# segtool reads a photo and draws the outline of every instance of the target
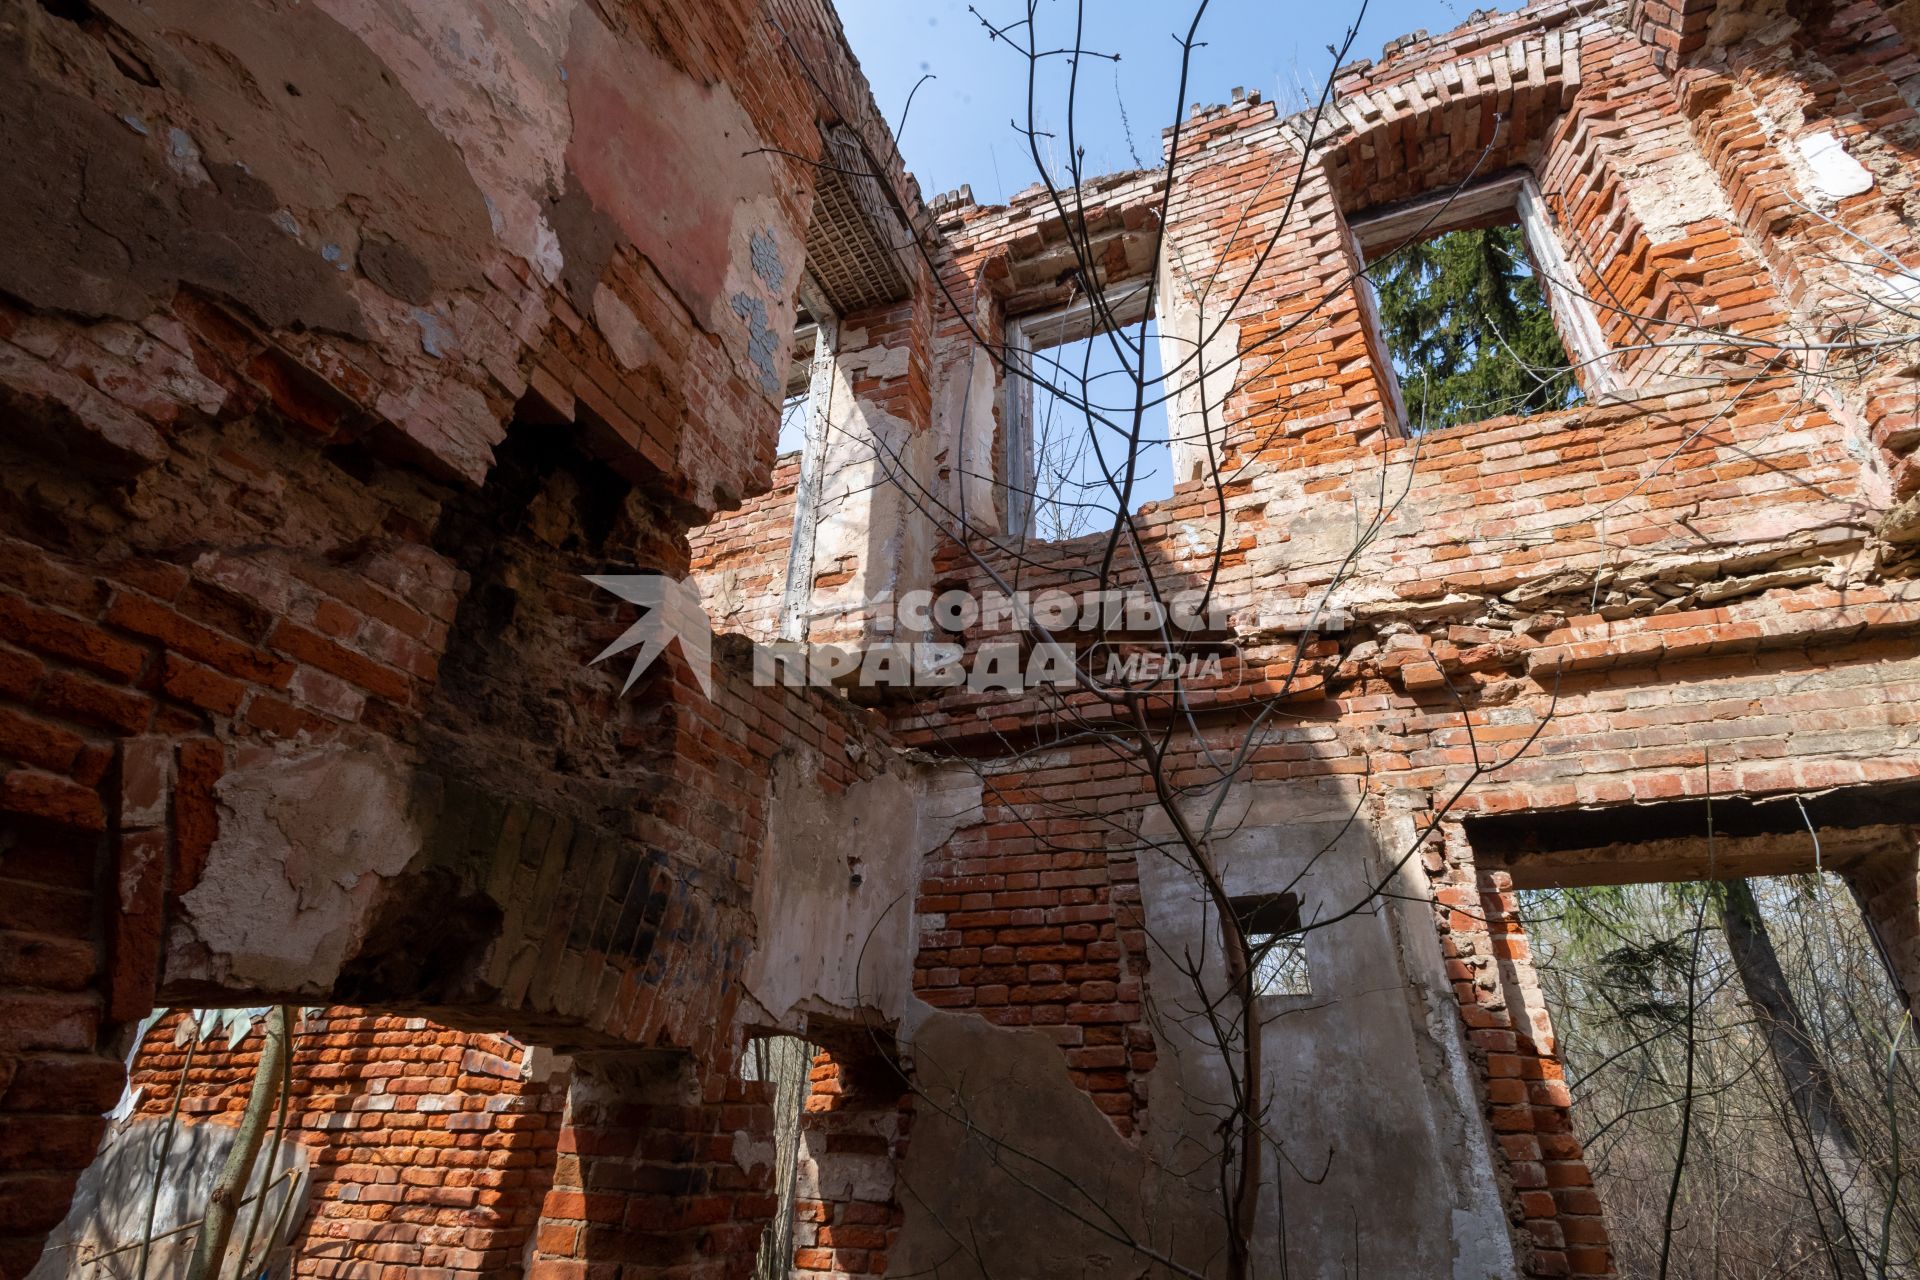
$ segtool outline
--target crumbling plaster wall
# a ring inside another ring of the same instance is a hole
[[[799,512],[799,520],[812,519],[815,542],[806,611],[809,637],[816,642],[858,641],[869,634],[876,612],[905,592],[928,586],[934,541],[944,521],[938,488],[921,488],[935,469],[934,401],[930,387],[929,300],[920,296],[841,317],[830,381],[819,494],[813,513]]]
[[[617,1256],[719,1272],[768,1216],[762,1100],[728,1072],[745,1019],[783,1024],[870,1012],[857,936],[914,965],[871,986],[935,1101],[899,1172],[903,1258],[950,1256],[956,1227],[986,1231],[1000,1273],[1035,1255],[1102,1268],[1119,1255],[1011,1202],[952,1104],[1061,1140],[1061,1157],[1145,1225],[1205,1222],[1205,1198],[1147,1175],[1143,1153],[1180,1139],[1175,1083],[1207,1087],[1194,1055],[1154,1034],[1148,920],[1189,928],[1160,874],[1091,829],[1009,832],[1007,803],[894,761],[872,716],[746,684],[746,651],[722,645],[717,698],[707,699],[679,656],[623,701],[619,673],[581,668],[629,619],[578,579],[609,564],[686,571],[685,527],[767,484],[776,368],[806,227],[807,168],[744,150],[813,151],[822,105],[754,7],[651,5],[615,31],[604,8],[260,7],[247,23],[189,6],[176,21],[104,0],[72,19],[26,3],[4,11],[0,49],[23,123],[0,291],[0,381],[28,427],[7,449],[3,629],[5,871],[25,990],[7,995],[4,1103],[80,1132],[10,1183],[3,1266],[31,1258],[47,1222],[13,1203],[58,1204],[118,1082],[111,1027],[164,998],[323,989],[511,1024],[550,1043],[591,1045],[532,1262],[556,1280]],[[1731,181],[1743,161],[1709,134],[1717,101],[1614,17],[1551,2],[1342,71],[1342,109],[1292,228],[1256,269],[1302,155],[1297,130],[1256,97],[1190,121],[1166,243],[1251,302],[1232,333],[1244,430],[1219,568],[1245,649],[1238,675],[1303,718],[1265,731],[1248,765],[1285,815],[1271,844],[1298,860],[1331,779],[1373,776],[1393,797],[1315,885],[1333,895],[1398,855],[1489,749],[1540,739],[1462,808],[1550,809],[1700,792],[1705,741],[1732,786],[1762,794],[1913,775],[1915,593],[1874,521],[1886,492],[1862,464],[1861,433],[1899,454],[1900,406],[1868,399],[1851,425],[1748,366],[1577,411],[1384,442],[1378,362],[1359,326],[1336,216],[1458,175],[1476,154],[1532,163],[1596,290],[1761,337],[1792,320],[1767,202]],[[1493,942],[1443,926],[1436,956],[1394,910],[1341,923],[1340,1005],[1288,1013],[1325,1056],[1370,1043],[1408,1089],[1384,1117],[1425,1159],[1396,1170],[1419,1221],[1395,1221],[1456,1269],[1607,1270],[1596,1204],[1523,1181],[1584,1172],[1548,1068],[1477,984]],[[856,317],[834,397],[847,411],[816,587],[822,638],[854,634],[877,590],[983,576],[930,522],[872,483],[882,441],[927,478],[953,443],[931,407],[964,405],[963,438],[983,439],[978,373],[931,292],[882,316]],[[1073,296],[1063,239],[1027,192],[1008,210],[946,205],[939,268],[962,306],[1036,313]],[[974,755],[1037,706],[958,696],[896,718],[892,740]],[[1159,238],[1152,173],[1090,183],[1115,278],[1142,270]],[[1132,784],[1071,749],[995,770],[1010,793],[1139,809]],[[831,16],[807,0],[777,0],[780,24],[859,128],[875,124]],[[1211,561],[1212,489],[1187,485],[1142,524],[1148,554],[1190,579]],[[1728,193],[1673,209],[1621,196],[1693,130]],[[1383,497],[1412,486],[1332,601],[1324,592]],[[1086,547],[1029,548],[1036,590],[1086,569]],[[290,933],[225,915],[265,873]],[[1362,1168],[1383,1139],[1300,1101]],[[1302,1266],[1343,1266],[1345,1231],[1300,1232]],[[1431,897],[1476,887],[1432,846],[1419,855]],[[799,937],[781,885],[829,919],[832,948]],[[844,831],[873,830],[875,892],[854,883]],[[1227,725],[1245,698],[1200,689],[1196,704]],[[1502,1069],[1542,1073],[1496,1110]],[[1474,1147],[1476,1104],[1497,1129],[1497,1157]],[[970,1101],[955,1072],[1010,1086]],[[1493,1187],[1519,1234],[1494,1230]]]
[[[715,139],[766,133],[729,92],[630,33],[612,31],[589,5],[560,5],[537,14],[456,7],[443,13],[375,4],[262,8],[246,23],[208,6],[171,10],[163,22],[140,7],[107,3],[70,22],[37,5],[14,5],[6,26],[23,156],[8,204],[16,222],[7,291],[31,305],[139,323],[163,315],[181,284],[236,306],[293,363],[447,474],[479,480],[550,324],[653,308],[651,298],[595,298],[614,250],[630,245],[702,339],[652,332],[646,364],[675,381],[690,375],[714,386],[712,435],[657,439],[650,460],[702,508],[759,486],[753,469],[770,457],[753,354],[754,315],[779,329],[800,267],[805,211],[772,163]],[[26,394],[52,394],[135,464],[156,460],[163,437],[130,421],[169,397],[123,408],[21,366],[11,380]],[[619,425],[632,421],[616,375],[595,390],[565,385]],[[754,271],[744,250],[755,235],[776,245],[780,276]],[[634,57],[648,59],[646,99],[632,97]],[[135,189],[165,193],[142,203],[107,194]],[[46,110],[89,129],[32,122]],[[83,190],[74,157],[84,150],[92,177]],[[111,162],[126,176],[103,184],[98,166]],[[665,188],[677,198],[641,201],[636,192]],[[497,51],[484,63],[469,56],[476,41]],[[69,379],[87,380],[87,366],[68,360]]]
[[[1738,223],[1756,252],[1766,259],[1803,339],[1817,345],[1864,323],[1889,336],[1912,332],[1906,301],[1916,290],[1909,224],[1915,199],[1910,157],[1916,133],[1914,103],[1920,99],[1920,61],[1897,30],[1895,14],[1878,6],[1849,6],[1829,12],[1791,13],[1774,5],[1715,17],[1739,23],[1739,38],[1710,42],[1677,71],[1675,81],[1693,139],[1737,208]],[[1910,360],[1898,346],[1845,361],[1826,361],[1815,348],[1792,360],[1820,374],[1813,389],[1862,436],[1862,447],[1883,461],[1885,492],[1906,500],[1920,487]],[[1913,513],[1897,512],[1893,528],[1911,530]]]
[[[744,979],[755,1009],[742,1017],[764,1028],[804,1033],[809,1013],[841,1020],[875,1019],[907,1034],[926,1011],[913,1000],[908,980],[917,946],[911,903],[923,858],[944,844],[956,827],[979,813],[980,779],[962,766],[912,768],[898,762],[836,794],[818,788],[818,768],[795,751],[775,760],[770,798],[780,817],[768,834],[764,866],[755,886],[754,914],[761,931]]]
[[[782,456],[775,469],[773,484],[766,494],[744,501],[741,507],[689,531],[691,577],[701,590],[703,606],[716,632],[744,635],[762,644],[777,640],[795,523],[795,495],[801,457],[798,451]]]
[[[1214,862],[1232,896],[1286,892],[1297,895],[1305,936],[1311,995],[1269,995],[1258,1002],[1266,1077],[1263,1104],[1272,1118],[1275,1198],[1264,1198],[1257,1232],[1266,1268],[1304,1274],[1446,1274],[1461,1278],[1511,1274],[1516,1267],[1499,1196],[1467,1170],[1491,1166],[1491,1142],[1475,1100],[1458,1092],[1466,1044],[1443,982],[1428,915],[1399,905],[1426,895],[1418,868],[1408,866],[1418,835],[1407,821],[1375,825],[1368,798],[1357,785],[1255,783],[1226,797]],[[1146,1147],[1162,1167],[1185,1167],[1203,1159],[1211,1138],[1187,1127],[1188,1108],[1230,1106],[1226,1066],[1200,1024],[1182,1015],[1201,999],[1176,966],[1160,965],[1147,978],[1160,1049]],[[1142,821],[1140,884],[1147,930],[1157,938],[1190,940],[1208,992],[1228,990],[1220,948],[1220,921],[1182,857],[1166,814],[1149,808]],[[1355,1257],[1333,1244],[1346,1233]]]
[[[1233,318],[1230,303],[1214,278],[1212,254],[1195,263],[1191,244],[1170,242],[1164,248],[1157,287],[1161,364],[1167,382],[1169,447],[1174,484],[1212,482],[1219,473],[1232,416],[1232,397],[1241,384],[1240,327]]]
[[[14,152],[0,203],[0,397],[12,419],[0,506],[0,806],[8,956],[0,1053],[0,1105],[33,1158],[5,1173],[0,1271],[24,1273],[59,1214],[119,1083],[116,1035],[160,1000],[341,996],[518,1029],[547,1044],[648,1042],[726,1062],[765,814],[766,766],[779,743],[808,744],[842,786],[858,775],[843,746],[866,731],[826,702],[751,691],[745,654],[721,655],[723,699],[709,701],[680,655],[635,697],[620,697],[621,674],[585,663],[632,620],[580,573],[688,569],[685,527],[769,483],[779,395],[764,377],[768,336],[790,328],[822,114],[871,131],[878,119],[831,14],[813,0],[777,0],[778,30],[759,6],[246,5],[39,4],[0,9],[0,67]],[[918,203],[897,161],[886,176],[909,211]]]

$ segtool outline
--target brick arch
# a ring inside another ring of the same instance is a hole
[[[1479,55],[1435,66],[1412,78],[1350,95],[1340,102],[1332,133],[1315,149],[1340,206],[1353,211],[1399,202],[1532,162],[1558,115],[1571,106],[1580,84],[1579,45],[1575,33],[1558,31],[1527,36]]]

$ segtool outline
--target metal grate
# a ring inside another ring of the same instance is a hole
[[[846,314],[872,306],[902,300],[911,294],[911,278],[903,256],[911,242],[873,177],[865,176],[866,162],[858,147],[842,126],[825,131],[824,165],[819,172],[813,215],[807,238],[808,267],[837,313]]]

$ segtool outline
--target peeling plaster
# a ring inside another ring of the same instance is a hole
[[[972,347],[964,375],[957,366],[941,380],[936,415],[936,437],[945,443],[954,472],[951,506],[976,528],[998,532],[1002,520],[995,477],[1000,468],[995,453],[998,424],[995,412],[997,381],[990,352]]]
[[[884,482],[889,468],[899,467],[911,474],[930,475],[935,433],[914,431],[912,424],[853,392],[852,373],[869,368],[876,348],[854,347],[850,339],[866,340],[864,330],[842,332],[841,355],[834,361],[827,440],[814,557],[817,572],[851,567],[854,576],[840,587],[815,590],[811,608],[815,617],[858,608],[868,601],[927,584],[935,526],[900,486]]]
[[[255,10],[253,20],[239,22],[222,0],[174,0],[161,10],[123,0],[99,0],[97,7],[140,42],[141,51],[167,84],[191,87],[197,142],[207,168],[218,176],[217,164],[241,165],[259,190],[277,192],[294,205],[329,224],[329,237],[352,245],[366,229],[407,245],[427,264],[438,290],[481,283],[479,267],[494,239],[487,208],[460,148],[446,135],[366,40],[315,4]]]
[[[993,1277],[1043,1276],[1068,1280],[1109,1280],[1159,1274],[1131,1250],[1077,1215],[1047,1212],[1043,1195],[1065,1204],[1096,1204],[1101,1218],[1168,1256],[1178,1257],[1203,1274],[1218,1249],[1218,1204],[1207,1185],[1211,1161],[1193,1161],[1184,1175],[1154,1161],[1140,1144],[1121,1138],[1087,1093],[1073,1084],[1058,1046],[1039,1030],[1000,1028],[973,1014],[936,1013],[915,1031],[911,1045],[918,1098],[898,1188],[905,1219],[889,1258],[889,1273],[938,1275],[949,1280],[989,1280]],[[1014,1153],[1035,1156],[1043,1166],[1019,1161]],[[1155,1078],[1156,1097],[1174,1101]]]
[[[274,994],[326,993],[362,937],[382,879],[400,874],[423,848],[422,830],[412,806],[408,768],[384,756],[343,749],[255,753],[225,775],[218,784],[219,832],[199,883],[181,898],[181,915],[169,940],[169,978],[189,985],[199,982]]]
[[[776,396],[785,386],[784,372],[779,366],[783,343],[780,335],[769,327],[766,304],[758,297],[744,293],[735,293],[731,303],[734,313],[746,323],[748,334],[747,358],[758,372],[758,380],[762,391]]]
[[[1226,402],[1240,378],[1239,326],[1221,315],[1203,312],[1187,289],[1174,283],[1175,268],[1170,255],[1163,255],[1159,330],[1162,366],[1173,390],[1169,421],[1169,441],[1173,484],[1178,485],[1208,478],[1227,433]]]
[[[76,1186],[68,1215],[48,1238],[48,1246],[25,1280],[68,1280],[94,1271],[85,1262],[119,1249],[118,1258],[134,1258],[134,1247],[152,1232],[153,1246],[147,1273],[154,1280],[179,1280],[187,1274],[195,1239],[191,1229],[204,1215],[208,1195],[232,1149],[238,1130],[234,1124],[192,1123],[172,1127],[160,1117],[137,1118],[110,1134]],[[312,1188],[310,1148],[296,1139],[267,1137],[255,1161],[285,1175],[275,1180],[261,1226],[268,1231],[281,1224],[280,1244],[298,1234]],[[241,1239],[234,1239],[220,1274],[239,1272]],[[153,1218],[147,1221],[151,1198]]]
[[[1712,169],[1698,153],[1684,149],[1662,159],[1656,170],[1633,166],[1620,167],[1620,185],[1629,206],[1652,244],[1663,245],[1684,239],[1688,226],[1708,218],[1718,218],[1731,225],[1737,225],[1735,213]]]
[[[1354,915],[1306,935],[1313,994],[1264,1000],[1272,1111],[1290,1117],[1282,1143],[1295,1169],[1326,1172],[1317,1183],[1284,1172],[1288,1238],[1304,1242],[1361,1238],[1360,1274],[1434,1275],[1433,1259],[1452,1257],[1451,1274],[1476,1277],[1514,1274],[1500,1207],[1454,1174],[1464,1136],[1480,1123],[1472,1090],[1461,1091],[1429,1036],[1435,981],[1449,996],[1436,947],[1419,950],[1419,937],[1432,937],[1431,924],[1392,910]],[[1231,894],[1295,891],[1303,920],[1332,917],[1367,897],[1383,872],[1381,853],[1367,822],[1349,822],[1360,797],[1335,779],[1325,784],[1257,784],[1235,787],[1215,825],[1217,864]],[[1140,855],[1140,885],[1149,928],[1155,937],[1199,945],[1220,927],[1191,876],[1168,855],[1149,849]],[[1218,1050],[1163,1019],[1154,1098],[1186,1096],[1201,1106],[1228,1096]],[[1148,1143],[1164,1164],[1191,1160],[1177,1107],[1156,1106],[1149,1111]],[[1156,1002],[1191,998],[1191,988],[1155,968],[1147,977]],[[1142,838],[1168,842],[1172,824],[1153,808],[1142,819]],[[1424,904],[1427,894],[1404,866],[1392,891]],[[1320,1275],[1345,1274],[1354,1258],[1325,1254]],[[1218,947],[1208,952],[1210,986],[1225,988]],[[1255,1237],[1270,1251],[1279,1225],[1265,1215]],[[1297,1273],[1310,1259],[1289,1257]]]
[[[210,174],[195,161],[196,178],[181,177],[176,149],[129,132],[85,98],[40,80],[15,49],[0,49],[0,144],[9,160],[0,171],[0,238],[14,249],[0,265],[0,288],[37,307],[138,321],[150,314],[184,282],[235,300],[270,326],[304,326],[364,337],[367,326],[343,282],[320,256],[287,237],[271,216],[279,205],[266,183],[236,165],[215,163]]]
[[[560,162],[571,128],[561,63],[579,0],[479,0],[458,6],[424,6],[401,0],[316,0],[318,7],[361,38],[408,88],[436,129],[457,144],[469,173],[482,193],[490,228],[505,248],[530,263],[541,281],[555,282],[561,266],[560,242],[544,216],[544,192],[563,185]]]
[[[679,298],[710,332],[723,332],[724,318],[739,293],[728,280],[739,208],[774,194],[773,171],[765,157],[745,154],[758,134],[749,117],[724,85],[703,86],[653,52],[643,39],[617,39],[585,4],[574,12],[566,86],[573,127],[566,162],[595,207],[604,212],[651,262]]]
[[[595,321],[618,362],[629,371],[660,363],[664,357],[656,340],[642,325],[626,302],[603,282],[593,292],[592,310]]]
[[[755,882],[754,911],[761,932],[743,981],[772,1024],[800,1032],[806,1011],[846,1014],[865,1009],[914,1025],[927,1011],[911,994],[916,921],[913,906],[926,855],[939,848],[962,822],[980,813],[982,783],[970,769],[895,768],[832,795],[818,788],[818,760],[808,751],[782,754],[774,768],[770,803],[781,819],[771,825],[761,871]]]
[[[1830,201],[1864,193],[1872,189],[1874,180],[1870,172],[1857,160],[1852,157],[1835,134],[1829,130],[1794,139],[1794,147],[1811,176],[1814,190],[1820,196]]]

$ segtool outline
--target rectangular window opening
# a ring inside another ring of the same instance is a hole
[[[1168,439],[1168,390],[1163,381],[1158,326],[1154,318],[1125,317],[1126,302],[1145,293],[1143,289],[1127,298],[1105,300],[1118,323],[1111,329],[1097,329],[1086,306],[1010,324],[1009,363],[1031,372],[1007,378],[1007,527],[1010,533],[1058,542],[1112,528],[1124,497],[1129,513],[1171,497],[1174,482]],[[1126,487],[1125,469],[1130,456],[1134,464],[1131,488]],[[1132,437],[1138,412],[1138,443]]]
[[[783,455],[798,453],[794,492],[794,516],[778,628],[781,640],[805,640],[810,623],[815,569],[815,544],[820,502],[826,478],[834,366],[838,348],[838,317],[810,273],[801,284],[796,325],[790,351],[778,451]]]
[[[1312,995],[1305,936],[1300,930],[1299,898],[1294,893],[1248,895],[1229,900],[1252,952],[1254,993],[1256,997]]]
[[[1350,254],[1366,270],[1359,285],[1361,307],[1386,387],[1392,424],[1406,435],[1501,416],[1547,413],[1579,405],[1593,394],[1614,389],[1609,349],[1588,299],[1581,294],[1532,179],[1522,173],[1350,221]]]
[[[783,398],[777,452],[782,457],[800,452],[805,445],[808,408],[819,327],[803,306],[798,314],[789,353],[788,371]]]

